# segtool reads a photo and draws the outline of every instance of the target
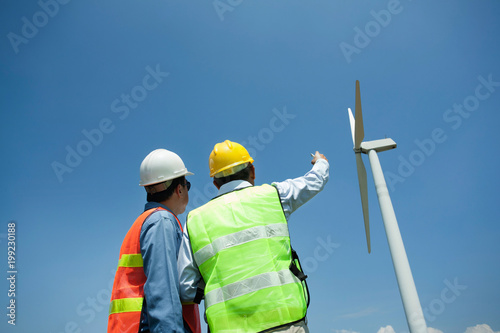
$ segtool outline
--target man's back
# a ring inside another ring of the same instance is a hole
[[[214,199],[207,204],[191,212],[188,217],[187,225],[195,260],[206,284],[205,291],[205,304],[208,320],[212,331],[257,332],[304,319],[307,307],[305,292],[300,279],[290,270],[292,259],[290,242],[287,223],[276,187],[268,185],[243,188],[227,193]]]

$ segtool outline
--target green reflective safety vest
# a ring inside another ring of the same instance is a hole
[[[187,226],[195,261],[205,282],[205,304],[207,320],[212,333],[223,332],[260,332],[272,328],[298,321],[305,317],[307,308],[305,291],[302,283],[290,269],[292,254],[287,223],[276,187],[269,185],[248,187],[225,194],[190,212],[187,221]]]

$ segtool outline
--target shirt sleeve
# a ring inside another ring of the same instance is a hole
[[[184,332],[181,301],[179,300],[177,262],[178,248],[180,243],[181,233],[177,221],[166,212],[156,212],[149,217],[144,223],[141,230],[140,240],[144,271],[147,278],[144,289],[149,328],[151,332]]]
[[[275,182],[271,184],[277,188],[285,215],[287,220],[294,211],[312,198],[323,189],[329,178],[329,163],[324,159],[318,159],[310,171],[305,174],[304,176],[293,179],[289,179],[282,182]]]
[[[179,290],[181,301],[184,303],[188,303],[193,302],[194,298],[195,298],[198,284],[202,278],[197,265],[194,260],[189,235],[187,231],[187,227],[185,227],[183,232],[181,245],[177,263],[179,275]]]

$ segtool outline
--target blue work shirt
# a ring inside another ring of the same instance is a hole
[[[144,302],[141,315],[140,332],[174,332],[178,333],[191,332],[184,329],[182,313],[182,307],[179,295],[179,282],[177,266],[177,260],[182,237],[182,231],[173,213],[164,205],[154,202],[148,202],[145,206],[145,211],[154,208],[160,207],[165,209],[153,213],[143,223],[140,235],[140,243],[144,272],[147,278],[144,287]]]

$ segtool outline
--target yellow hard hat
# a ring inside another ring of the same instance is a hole
[[[245,148],[238,143],[225,140],[224,142],[216,144],[210,155],[209,160],[210,177],[214,177],[218,178],[231,175],[245,168],[248,163],[252,163],[254,161]]]

